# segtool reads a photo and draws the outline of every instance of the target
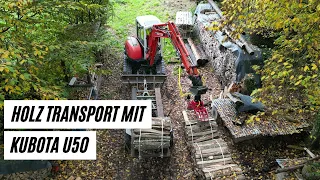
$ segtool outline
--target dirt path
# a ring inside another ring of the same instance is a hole
[[[177,87],[177,75],[174,75],[173,70],[176,65],[167,65],[167,74],[168,76],[166,84],[162,90],[165,115],[171,111],[170,116],[173,122],[174,134],[174,146],[171,157],[167,159],[155,158],[138,160],[140,159],[132,158],[125,152],[124,145],[124,130],[101,130],[97,131],[97,161],[66,161],[62,163],[61,172],[55,177],[65,179],[71,176],[78,176],[84,179],[169,179],[197,179],[192,173],[193,169],[189,152],[186,145],[182,123],[182,114],[181,110],[185,108],[185,100],[179,96],[179,92]],[[130,99],[131,89],[127,86],[121,84],[120,79],[122,71],[122,54],[115,54],[112,61],[109,60],[105,67],[112,70],[112,76],[108,76],[104,78],[101,88],[100,99]],[[189,10],[196,4],[187,0],[167,0],[162,2],[162,6],[166,6],[170,15],[170,19],[174,19],[177,11],[184,11]],[[186,88],[190,82],[182,77],[182,85]],[[212,76],[207,80],[212,82]]]

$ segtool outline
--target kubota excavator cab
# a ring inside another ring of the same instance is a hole
[[[141,16],[136,17],[136,37],[128,37],[125,43],[124,62],[124,74],[139,74],[164,75],[165,71],[163,57],[163,39],[160,39],[159,42],[156,56],[155,57],[155,61],[154,65],[150,67],[148,63],[146,58],[146,54],[148,49],[148,38],[151,32],[152,27],[156,24],[160,24],[162,22],[158,18],[152,15],[147,15]],[[161,75],[155,79],[163,79]]]

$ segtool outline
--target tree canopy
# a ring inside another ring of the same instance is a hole
[[[106,48],[107,44],[107,34],[104,25],[113,14],[112,3],[108,0],[52,0],[48,1],[42,0],[0,0],[0,108],[0,119],[3,119],[3,105],[4,99],[54,99],[67,97],[66,85],[70,77],[76,74],[80,74],[87,71],[96,59],[96,53]]]
[[[257,72],[262,75],[263,87],[254,91],[252,94],[269,107],[272,107],[272,114],[294,114],[297,119],[305,113],[312,114],[319,110],[320,102],[320,83],[319,79],[320,53],[320,0],[296,0],[292,1],[282,0],[225,0],[222,2],[225,15],[224,25],[228,24],[237,28],[237,34],[244,31],[262,35],[267,38],[271,37],[275,39],[274,43],[275,45],[269,58],[265,60],[264,67],[260,69],[257,67]]]

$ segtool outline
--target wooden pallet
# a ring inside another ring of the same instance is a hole
[[[203,179],[216,179],[224,177],[228,179],[245,179],[241,169],[238,165],[234,163],[231,157],[231,153],[226,142],[221,138],[219,133],[217,124],[213,118],[209,118],[209,122],[203,122],[197,121],[192,111],[183,111],[183,114],[185,126],[185,131],[188,143],[191,153],[193,161],[196,165],[196,174]]]

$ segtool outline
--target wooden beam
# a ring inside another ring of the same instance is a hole
[[[164,117],[163,106],[161,95],[160,88],[155,88],[155,92],[156,100],[157,111],[158,117]]]

